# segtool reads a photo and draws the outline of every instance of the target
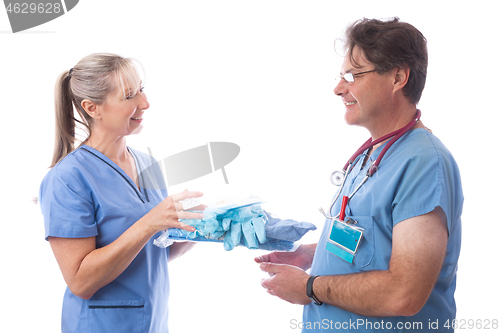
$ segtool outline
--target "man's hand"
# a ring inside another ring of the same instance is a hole
[[[260,267],[263,271],[268,272],[271,277],[261,280],[261,284],[269,294],[273,295],[293,304],[298,304],[305,305],[310,303],[311,301],[306,293],[306,286],[309,276],[303,269],[289,265],[268,263],[270,262],[265,262],[260,264]]]
[[[316,248],[316,244],[308,244],[306,245],[301,245],[293,252],[274,252],[258,257],[254,259],[257,263],[270,263],[291,265],[300,268],[305,271],[311,267],[312,262]]]

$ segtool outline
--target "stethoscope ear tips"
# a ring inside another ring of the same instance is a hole
[[[319,207],[318,209],[321,214],[325,216],[325,218],[332,219],[334,218],[332,216],[328,216],[322,207]]]
[[[320,213],[322,213],[325,217],[329,218],[328,217],[325,212],[323,208],[321,207],[318,208],[318,209]]]

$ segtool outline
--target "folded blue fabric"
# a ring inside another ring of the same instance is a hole
[[[155,245],[163,248],[167,247],[176,241],[208,242],[224,243],[224,236],[220,239],[215,239],[207,238],[200,236],[193,238],[188,238],[185,232],[181,229],[174,228],[168,230],[164,232],[161,236],[154,240]],[[258,249],[262,250],[273,251],[292,251],[295,247],[295,242],[272,239],[267,238],[267,241],[264,243],[259,245]],[[246,246],[243,240],[237,246]],[[225,247],[228,252],[230,249]]]
[[[227,210],[226,209],[209,207],[205,209],[203,220],[181,220],[182,222],[194,226],[198,230],[191,232],[180,229],[169,229],[153,242],[160,247],[167,247],[174,241],[219,242],[223,242],[225,250],[230,251],[236,246],[245,246],[250,249],[262,249],[272,251],[289,251],[294,249],[296,243],[306,232],[317,229],[314,224],[306,222],[299,222],[290,219],[282,220],[261,209],[260,205],[251,205],[253,206],[240,207]]]
[[[269,213],[264,211],[268,220],[267,224],[265,226],[265,230],[267,238],[290,241],[294,242],[302,238],[307,232],[312,230],[316,230],[316,226],[314,224],[306,222],[299,222],[290,219],[284,220],[274,217]]]

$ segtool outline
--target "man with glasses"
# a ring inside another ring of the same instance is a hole
[[[363,232],[353,251],[347,249],[332,226],[333,220],[327,219],[323,231],[317,244],[302,245],[293,253],[272,253],[256,258],[263,270],[270,273],[270,277],[261,282],[269,293],[292,303],[305,305],[302,321],[292,320],[289,328],[299,328],[306,332],[321,332],[333,329],[346,332],[415,331],[432,332],[453,331],[456,308],[454,297],[457,266],[461,240],[461,217],[463,198],[459,170],[450,152],[419,120],[408,133],[402,136],[386,151],[376,173],[347,202],[345,212],[351,222],[342,230]],[[373,141],[404,127],[417,117],[417,105],[425,84],[427,68],[427,53],[426,38],[414,27],[395,18],[387,21],[362,19],[349,26],[346,32],[345,48],[346,52],[339,79],[334,91],[345,105],[346,124],[362,126],[370,132]],[[340,196],[348,196],[361,182],[370,166],[370,161],[376,159],[387,144],[386,140],[365,151],[363,156],[348,174]],[[329,213],[334,217],[342,208],[338,200]],[[349,252],[350,257],[339,254]],[[310,268],[310,275],[304,271]]]

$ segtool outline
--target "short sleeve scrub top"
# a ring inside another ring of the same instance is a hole
[[[326,245],[330,230],[331,222],[327,220],[318,243],[311,269],[310,275],[337,275],[352,274],[376,270],[388,270],[391,257],[393,229],[397,224],[413,217],[424,215],[439,207],[445,212],[447,219],[448,238],[446,256],[438,280],[422,310],[412,317],[366,317],[326,304],[320,306],[310,303],[304,307],[303,320],[304,332],[326,332],[334,329],[338,332],[415,332],[442,332],[448,330],[443,325],[451,322],[455,317],[456,311],[455,296],[457,264],[461,245],[461,216],[463,205],[463,196],[459,169],[452,155],[439,139],[425,129],[419,128],[411,131],[403,136],[387,151],[378,170],[349,201],[345,214],[357,222],[357,226],[364,229],[364,233],[352,265],[326,250]],[[364,177],[369,164],[364,166],[359,161],[347,178],[341,195],[349,195],[360,183]],[[387,143],[385,143],[373,152],[371,158],[375,160]],[[340,210],[340,200],[337,200],[331,212],[335,216]],[[440,327],[429,326],[438,322]]]
[[[45,224],[45,237],[79,238],[96,237],[96,247],[101,248],[113,242],[130,227],[164,199],[167,195],[165,183],[160,169],[152,157],[128,147],[128,149],[134,158],[139,176],[139,189],[126,173],[102,153],[86,145],[82,145],[68,155],[48,172],[42,182],[40,189],[40,202]],[[169,248],[163,249],[153,245],[153,240],[160,235],[156,234],[144,247],[124,272],[113,281],[99,290],[88,300],[77,297],[67,287],[64,295],[62,315],[62,332],[128,332],[168,332],[168,303],[169,291],[168,262]]]

